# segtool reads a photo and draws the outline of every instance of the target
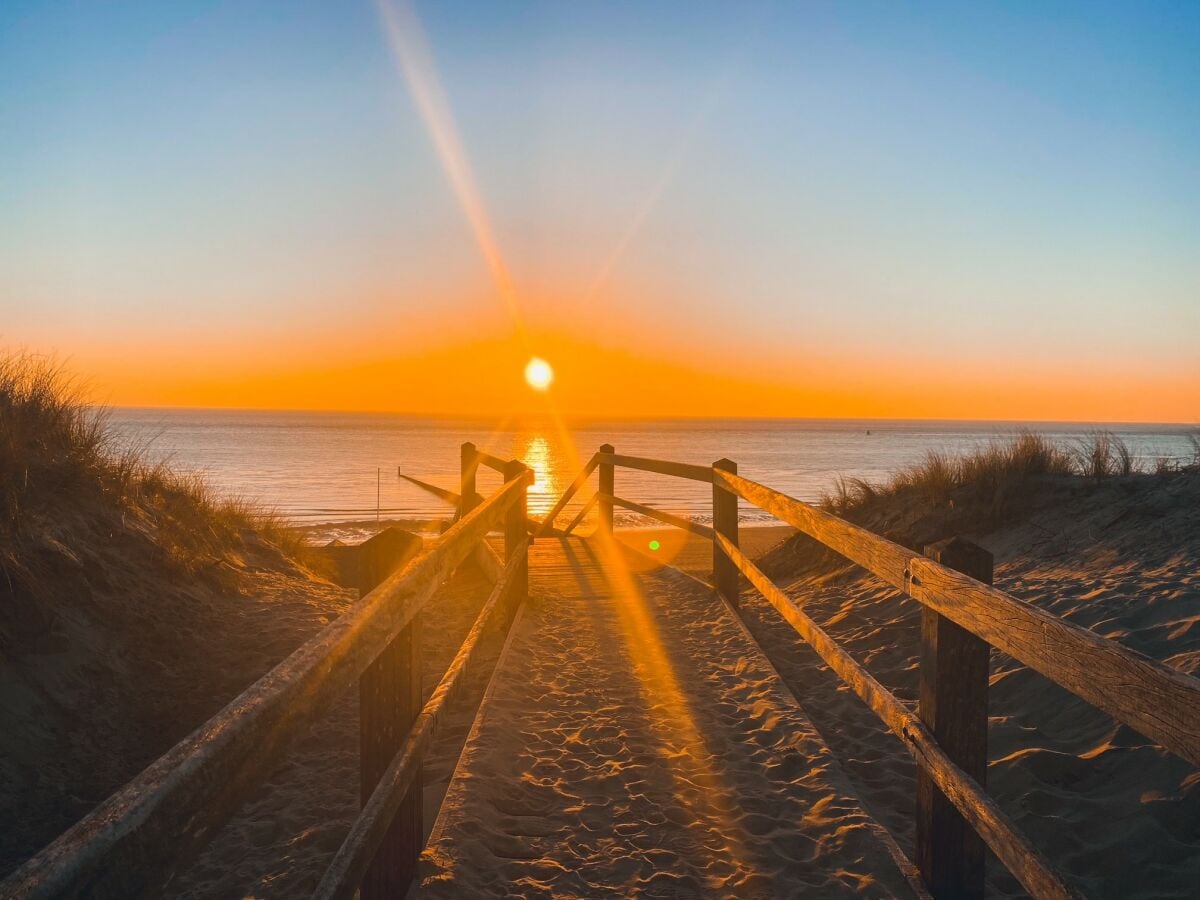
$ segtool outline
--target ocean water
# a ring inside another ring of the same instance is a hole
[[[408,522],[445,516],[447,505],[396,476],[398,471],[457,491],[460,445],[467,440],[500,457],[523,459],[537,474],[529,495],[530,514],[541,517],[599,444],[612,443],[619,452],[706,465],[725,456],[737,462],[739,473],[805,500],[819,500],[840,475],[884,481],[892,471],[920,460],[928,451],[966,452],[1029,427],[1072,449],[1101,427],[1119,435],[1142,462],[1152,467],[1157,459],[1191,460],[1196,427],[854,420],[664,420],[625,422],[582,422],[563,427],[547,421],[528,421],[504,426],[485,422],[356,413],[118,408],[109,413],[118,442],[143,446],[153,458],[168,460],[179,469],[202,473],[219,493],[249,498],[301,525],[329,524],[328,534],[348,536],[373,526],[375,520]],[[711,487],[650,473],[617,469],[617,495],[703,521],[711,516]],[[499,485],[501,477],[481,467],[478,486],[483,494]],[[745,522],[770,521],[770,516],[752,508],[742,508]],[[617,510],[618,524],[646,523],[643,519]],[[564,525],[579,505],[574,503],[559,521]],[[580,490],[578,502],[585,501],[595,487]]]

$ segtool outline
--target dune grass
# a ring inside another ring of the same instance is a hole
[[[907,495],[937,505],[958,500],[980,507],[1013,497],[1014,493],[1053,477],[1085,479],[1097,482],[1114,477],[1135,475],[1140,471],[1133,453],[1120,437],[1106,431],[1093,431],[1070,448],[1057,445],[1039,433],[1023,429],[1007,440],[998,441],[967,454],[956,456],[932,450],[918,463],[897,472],[886,482],[876,485],[860,478],[840,477],[821,501],[823,508],[841,515],[864,511],[883,500]],[[1157,474],[1190,473],[1200,468],[1200,436],[1191,436],[1195,459],[1188,463],[1159,459],[1153,471]]]
[[[167,465],[150,461],[143,447],[117,447],[103,411],[89,404],[78,382],[52,359],[25,353],[0,355],[0,567],[6,574],[22,571],[27,547],[39,534],[57,530],[56,521],[77,514],[97,516],[119,510],[120,520],[149,534],[176,568],[191,572],[219,562],[254,541],[268,543],[289,558],[304,565],[310,560],[301,536],[286,527],[280,518],[244,499],[218,497],[199,476],[173,472]]]

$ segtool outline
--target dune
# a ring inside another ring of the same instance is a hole
[[[1087,896],[1119,898],[1192,897],[1200,880],[1200,777],[1192,767],[1006,655],[992,651],[987,788],[1022,829]],[[1067,477],[1041,480],[1010,523],[965,533],[996,556],[995,584],[1013,595],[1193,675],[1200,663],[1200,476],[1185,474],[1115,477],[1099,482]],[[741,602],[745,621],[838,759],[869,810],[912,854],[915,768],[903,747],[754,591],[745,591]],[[832,635],[901,698],[915,703],[920,635],[918,605],[798,537],[765,556],[763,567]],[[947,517],[966,523],[974,516],[962,494],[936,502],[912,494],[885,498],[859,517],[911,545],[944,537]],[[989,860],[988,895],[1023,896],[1020,886],[993,860]]]
[[[110,447],[102,416],[81,401],[59,370],[34,357],[0,356],[0,584],[0,801],[7,818],[0,835],[0,873],[7,873],[82,816],[348,606],[348,594],[307,570],[304,550],[274,520],[241,503],[215,499],[200,482]]]

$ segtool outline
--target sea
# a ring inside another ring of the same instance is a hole
[[[373,413],[121,408],[107,411],[116,443],[139,448],[152,460],[165,461],[178,470],[201,474],[218,494],[245,499],[310,530],[313,541],[352,540],[391,522],[427,530],[451,511],[445,502],[400,477],[404,475],[457,491],[461,443],[469,441],[499,457],[521,459],[537,476],[529,492],[530,515],[541,518],[600,444],[611,443],[619,453],[707,465],[723,457],[737,462],[738,473],[809,502],[822,499],[840,475],[880,482],[932,452],[961,454],[1032,428],[1069,450],[1079,448],[1098,430],[1107,430],[1126,442],[1141,465],[1151,468],[1160,460],[1191,462],[1197,426],[1055,423],[784,419],[683,419],[558,422],[534,419],[502,423]],[[616,495],[701,521],[711,520],[711,486],[645,472],[617,469]],[[595,476],[558,521],[564,525],[594,489]],[[498,487],[502,477],[481,468],[478,481],[481,494]],[[769,515],[745,506],[740,513],[745,524],[773,521]],[[617,510],[617,525],[650,524],[637,515]]]

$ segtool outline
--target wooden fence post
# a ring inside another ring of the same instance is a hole
[[[609,497],[615,495],[615,466],[611,463],[601,462],[598,467],[598,493],[599,529],[611,536],[613,529],[613,503]],[[600,453],[611,454],[615,453],[614,447],[610,444],[602,444],[599,449]]]
[[[922,610],[922,649],[918,714],[951,759],[981,785],[985,785],[987,763],[988,691],[990,646],[983,640],[925,606]],[[933,898],[982,898],[984,894],[984,843],[932,781],[924,769],[918,767],[917,798],[917,864]],[[964,539],[955,538],[925,547],[925,556],[990,586],[993,578],[993,557],[988,551]]]
[[[461,445],[460,452],[460,500],[456,518],[463,518],[475,506],[476,490],[476,473],[478,468],[477,451],[475,444],[471,442],[466,442]]]
[[[713,503],[713,527],[716,534],[723,535],[735,546],[739,546],[738,525],[738,496],[719,485],[715,480],[712,487]],[[713,570],[714,584],[718,591],[735,608],[739,606],[740,576],[738,568],[721,547],[718,541],[713,539]],[[712,469],[737,474],[737,465],[733,461],[723,458],[713,463]]]
[[[511,560],[527,536],[527,485],[519,490],[516,498],[506,513],[504,523],[504,541],[505,561]],[[528,552],[526,547],[525,559],[514,573],[508,601],[510,609],[515,611],[528,596]],[[505,466],[504,477],[506,482],[524,478],[528,470],[524,463],[513,459]]]
[[[359,686],[360,720],[360,802],[365,805],[405,739],[421,709],[420,634],[420,616],[416,616],[380,654],[361,676]],[[402,802],[360,885],[360,900],[378,900],[404,896],[416,872],[417,862],[423,843],[422,803],[423,799],[422,771],[418,769],[412,786]],[[366,593],[386,577],[389,571],[376,570],[371,573],[372,584],[360,587],[360,593]]]

